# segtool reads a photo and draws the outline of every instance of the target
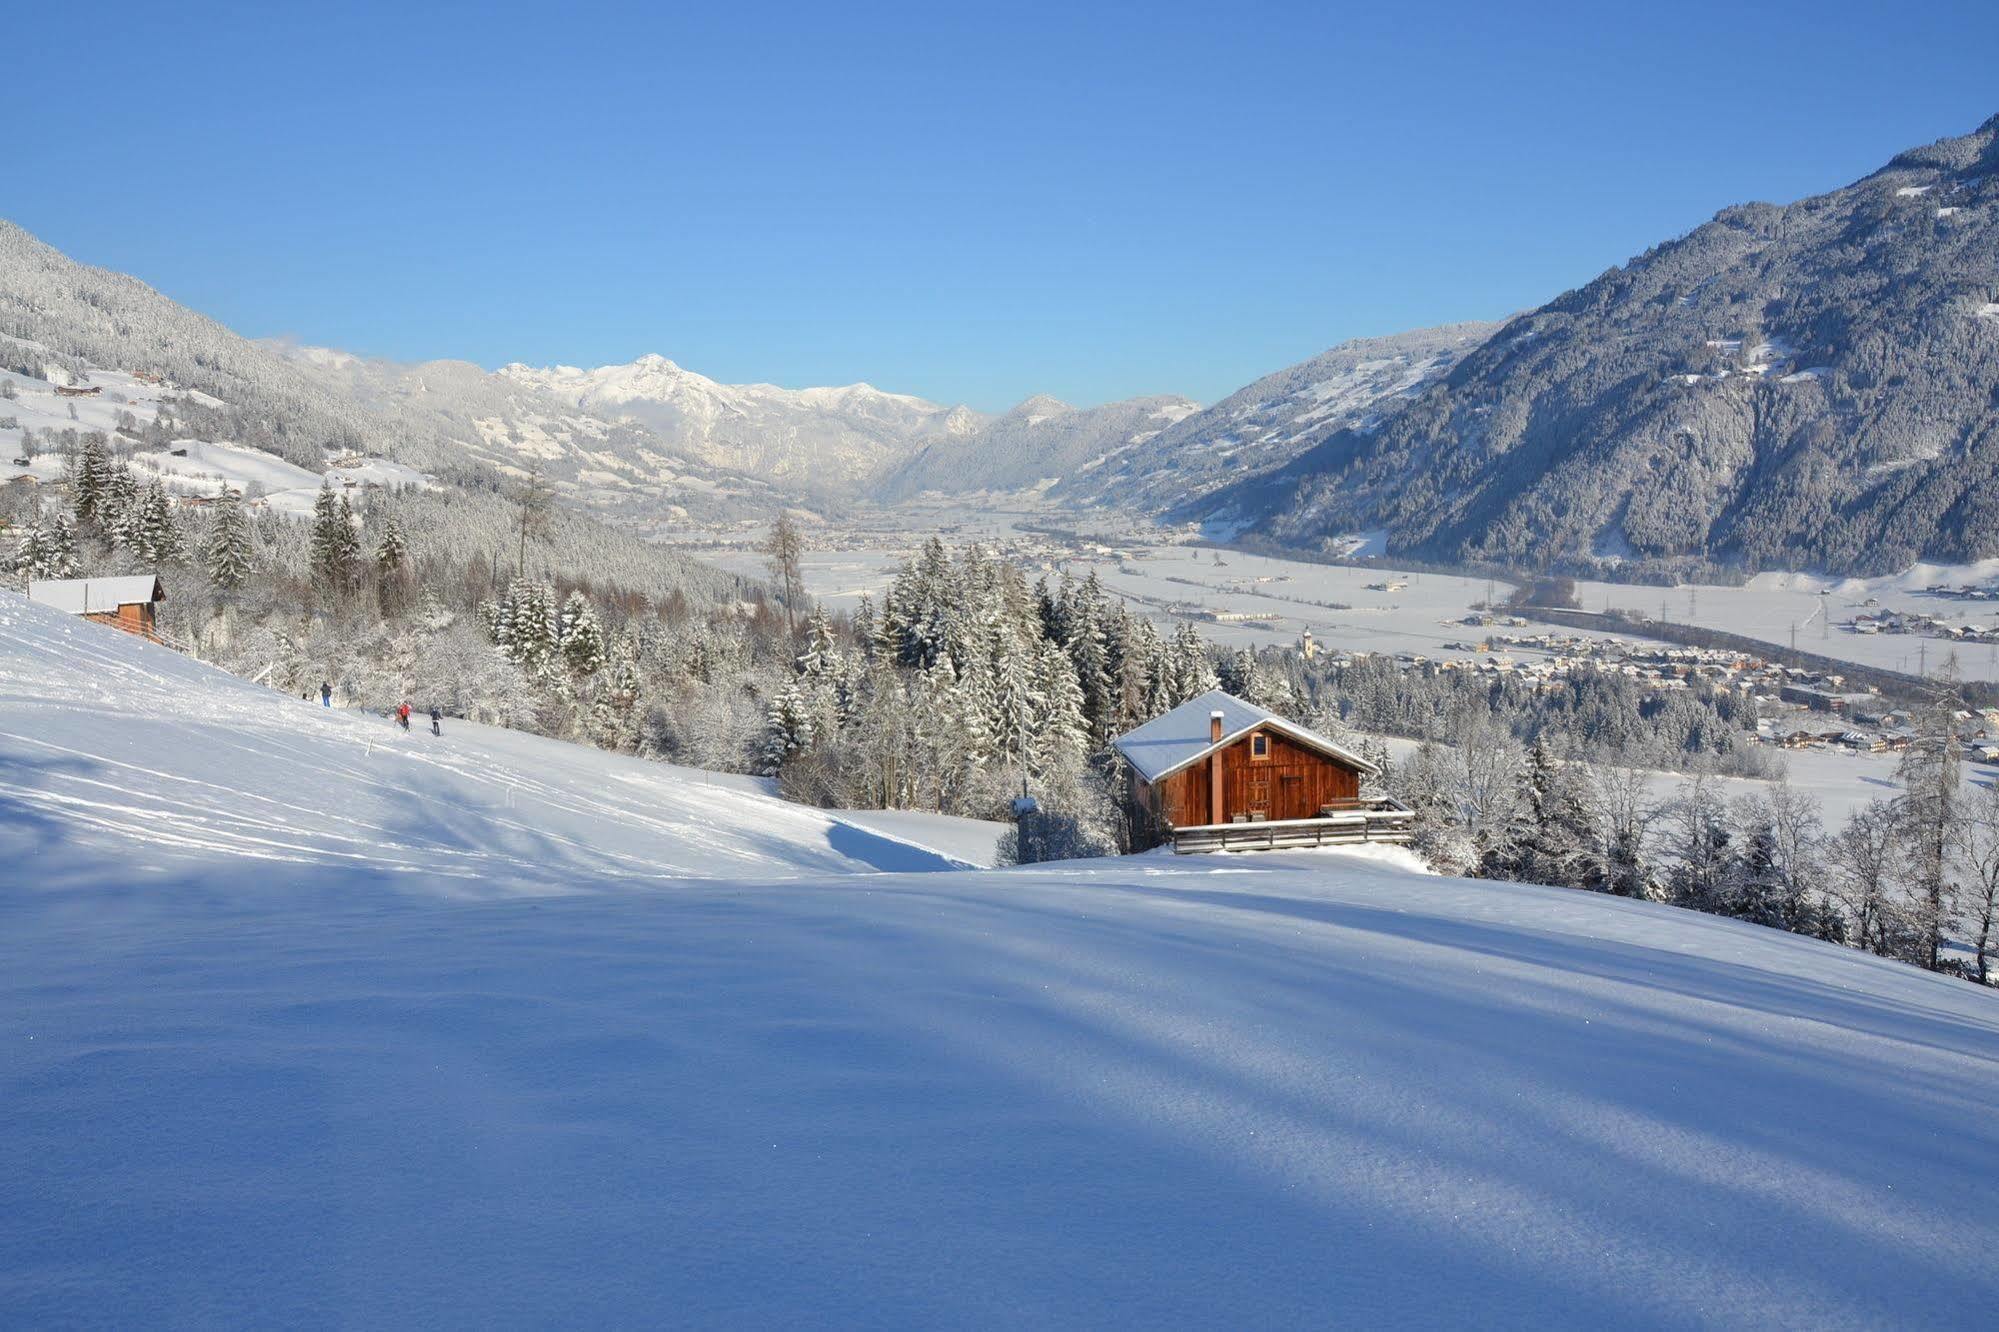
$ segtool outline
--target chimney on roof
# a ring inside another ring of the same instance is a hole
[[[1217,710],[1210,713],[1210,742],[1215,743],[1221,741],[1223,734],[1223,711]]]

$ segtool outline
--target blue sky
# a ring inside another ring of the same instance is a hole
[[[1037,391],[1085,404],[1153,391],[1211,399],[1344,339],[1537,305],[1734,201],[1791,199],[1848,182],[1910,145],[1968,131],[1999,109],[1999,7],[1988,3],[1506,6],[1443,0],[1427,5],[724,5],[94,6],[33,58],[8,63],[9,144],[0,162],[0,212],[81,260],[132,273],[233,328],[403,359],[605,363],[656,351],[721,380],[873,384],[995,410]]]

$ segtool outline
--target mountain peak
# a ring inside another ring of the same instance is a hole
[[[1036,394],[1024,400],[1009,411],[1006,415],[1015,417],[1022,416],[1045,417],[1065,414],[1075,410],[1068,404],[1050,395]]]

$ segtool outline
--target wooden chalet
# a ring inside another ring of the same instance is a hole
[[[1202,695],[1112,741],[1129,766],[1136,839],[1140,847],[1171,843],[1176,851],[1257,849],[1367,841],[1407,841],[1412,814],[1393,799],[1363,797],[1362,780],[1379,775],[1375,765],[1323,736],[1217,689]]]
[[[160,641],[155,625],[155,605],[166,598],[161,578],[151,574],[85,579],[32,580],[29,585],[28,600],[156,641]]]

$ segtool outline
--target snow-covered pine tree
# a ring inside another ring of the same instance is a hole
[[[316,498],[310,540],[312,578],[324,591],[336,596],[345,596],[354,587],[360,550],[359,541],[354,531],[351,506],[344,495],[336,495],[329,480],[324,480]]]
[[[1598,888],[1602,886],[1592,854],[1598,835],[1588,793],[1580,779],[1579,771],[1557,759],[1545,741],[1537,739],[1519,776],[1520,797],[1515,803],[1509,834],[1486,871],[1492,876],[1563,887]]]
[[[219,586],[230,589],[238,588],[246,581],[250,572],[252,555],[251,532],[237,492],[226,489],[214,508],[203,556],[209,576]]]
[[[528,679],[540,685],[553,680],[557,676],[561,642],[560,625],[553,589],[540,581],[517,577],[510,584],[498,617],[496,644],[507,657],[521,667]]]
[[[1030,777],[1039,786],[1058,776],[1079,771],[1091,748],[1089,725],[1084,713],[1084,696],[1071,658],[1058,644],[1044,641],[1035,658],[1035,689],[1042,701],[1042,713],[1030,745]]]
[[[399,611],[406,602],[406,581],[410,552],[398,518],[393,510],[384,508],[380,511],[382,518],[382,531],[374,553],[374,562],[380,600],[384,608],[392,613]]]
[[[1062,642],[1074,667],[1075,680],[1083,695],[1083,711],[1092,746],[1100,746],[1116,733],[1113,688],[1105,629],[1106,612],[1104,591],[1094,569],[1082,583],[1067,586],[1060,607],[1065,636]]]
[[[139,517],[132,529],[130,544],[134,553],[149,564],[161,566],[177,563],[185,556],[185,544],[169,498],[162,483],[156,479],[148,485],[139,502]]]
[[[823,606],[815,605],[807,624],[806,644],[794,662],[799,675],[820,684],[828,683],[838,671],[840,654],[837,637],[831,620]]]
[[[42,579],[75,577],[79,571],[76,532],[67,515],[58,511],[51,514],[29,531],[17,554],[17,561],[28,577]]]
[[[1044,709],[1044,700],[1038,686],[1035,659],[1031,652],[1009,636],[1001,651],[993,681],[995,730],[994,741],[998,757],[1024,776],[1031,765],[1031,749]]]
[[[1214,669],[1207,644],[1191,622],[1182,621],[1175,633],[1171,649],[1172,707],[1219,687],[1219,679]]]
[[[572,592],[561,613],[558,628],[558,649],[565,666],[572,678],[582,680],[604,669],[605,637],[594,607],[580,589]]]
[[[785,763],[811,746],[814,738],[814,728],[810,703],[796,680],[787,680],[770,702],[766,714],[766,730],[761,752],[762,767],[766,775],[777,776]]]
[[[80,531],[90,532],[98,529],[102,518],[110,467],[102,442],[93,434],[84,440],[71,468],[70,485],[75,525]]]
[[[97,507],[98,526],[108,543],[116,547],[131,548],[142,517],[140,500],[141,494],[136,479],[128,468],[121,465],[107,466],[102,490]]]
[[[880,620],[871,597],[863,593],[852,615],[851,622],[854,637],[864,658],[871,661],[875,658],[881,645],[878,639],[880,631]]]

